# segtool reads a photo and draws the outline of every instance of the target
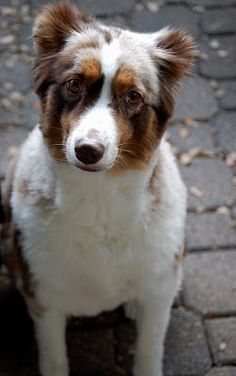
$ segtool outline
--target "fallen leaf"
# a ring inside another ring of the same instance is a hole
[[[215,80],[209,80],[209,83],[211,87],[213,90],[217,90],[219,87],[219,83]]]
[[[219,351],[224,351],[225,350],[227,346],[225,342],[222,342],[218,347]]]
[[[202,60],[207,61],[209,59],[209,55],[205,53],[201,52],[198,52],[196,55]]]
[[[220,46],[220,44],[218,40],[217,39],[213,39],[209,42],[209,46],[213,49],[218,49]]]
[[[146,5],[147,9],[151,12],[155,13],[159,11],[160,7],[158,3],[154,2],[147,2]]]
[[[192,163],[192,159],[193,159],[191,155],[187,153],[182,153],[179,158],[180,163],[184,166],[187,166],[191,164]]]
[[[16,146],[13,145],[8,148],[7,153],[8,158],[13,158],[17,155],[19,148]]]
[[[16,14],[16,10],[15,8],[7,7],[2,7],[1,10],[2,15],[6,15],[6,16],[10,15],[14,15]]]
[[[231,220],[230,222],[230,226],[234,228],[236,228],[236,220]]]
[[[14,39],[15,41],[15,36],[13,35],[7,35],[0,38],[0,43],[3,44],[8,44],[13,43]]]
[[[228,154],[225,160],[226,165],[230,167],[234,166],[235,164],[236,166],[236,152],[232,152]]]
[[[10,99],[4,98],[1,100],[2,107],[8,110],[10,110],[12,107],[12,105],[10,101],[8,100]]]
[[[198,122],[195,120],[189,117],[187,119],[186,117],[183,121],[183,124],[186,126],[194,126],[198,125]]]
[[[221,98],[225,95],[225,91],[222,89],[217,90],[215,91],[215,95],[217,98]]]
[[[226,58],[229,54],[229,52],[225,50],[218,50],[217,52],[219,57],[222,58]]]
[[[177,130],[179,131],[177,132],[180,137],[185,138],[189,137],[191,135],[191,131],[187,128],[183,127]]]
[[[209,212],[209,208],[205,206],[198,206],[196,210],[197,214],[202,214],[208,212]]]
[[[192,195],[197,198],[202,198],[204,196],[204,192],[195,186],[191,186],[189,189]]]
[[[9,95],[10,100],[21,102],[25,102],[26,100],[26,96],[21,93],[22,92],[16,91],[12,91]]]
[[[229,208],[225,206],[221,206],[222,207],[218,207],[216,210],[217,213],[221,214],[225,214],[226,215],[230,213],[230,212]]]

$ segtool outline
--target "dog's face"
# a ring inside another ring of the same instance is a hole
[[[44,9],[37,19],[34,33],[37,55],[34,65],[34,77],[36,91],[41,100],[42,116],[42,131],[51,153],[55,159],[73,164],[81,169],[89,171],[133,169],[144,169],[161,139],[167,121],[173,112],[173,91],[180,79],[188,73],[194,50],[194,45],[192,39],[179,30],[165,29],[153,34],[141,34],[115,28],[105,27],[82,13],[67,2]]]

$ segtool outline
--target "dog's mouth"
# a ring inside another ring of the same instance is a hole
[[[83,171],[90,172],[98,172],[103,171],[108,169],[106,168],[101,166],[91,165],[85,165],[78,163],[77,164],[76,162],[75,167]]]

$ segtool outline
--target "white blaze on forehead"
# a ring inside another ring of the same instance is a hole
[[[119,41],[120,40],[116,39],[109,44],[104,44],[102,48],[101,49],[101,64],[102,70],[105,76],[105,78],[110,78],[114,76],[117,70],[118,66],[118,60],[121,54],[120,46]]]
[[[111,92],[111,88],[112,80],[113,80],[118,69],[118,66],[119,58],[121,54],[120,47],[118,39],[116,39],[110,44],[104,44],[104,45],[101,49],[101,53],[100,57],[101,65],[102,72],[104,76],[104,84],[102,90],[101,95],[97,103],[98,106],[108,104]]]

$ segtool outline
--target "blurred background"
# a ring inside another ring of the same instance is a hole
[[[106,23],[133,29],[142,32],[155,31],[167,25],[183,28],[195,38],[199,49],[198,57],[194,65],[195,75],[184,81],[177,95],[176,110],[168,129],[168,137],[172,145],[189,192],[187,227],[187,245],[188,253],[184,264],[185,276],[182,290],[175,303],[166,342],[165,361],[165,376],[236,376],[236,370],[236,0],[162,0],[158,1],[138,0],[73,0],[78,6]],[[0,178],[2,182],[9,160],[16,155],[20,144],[38,121],[38,101],[33,91],[30,66],[34,55],[31,34],[34,17],[38,14],[40,7],[49,2],[33,0],[0,0]],[[125,318],[121,308],[113,312],[94,319],[73,319],[68,326],[68,344],[73,375],[103,375],[107,376],[130,375],[134,350],[135,331],[133,323]],[[0,274],[0,376],[37,376],[37,352],[32,325],[21,299],[15,291],[7,287],[7,280]]]

